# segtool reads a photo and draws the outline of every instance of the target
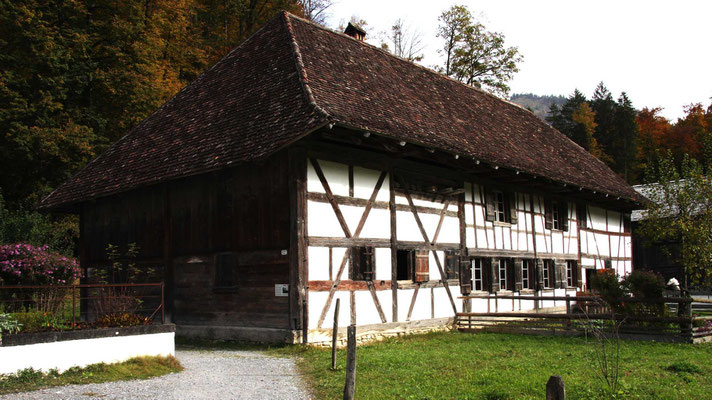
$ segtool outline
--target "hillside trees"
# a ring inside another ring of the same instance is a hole
[[[294,0],[130,0],[119,2],[104,0],[88,2],[77,0],[29,0],[21,2],[0,0],[0,172],[0,191],[4,197],[3,209],[7,220],[16,221],[15,227],[28,227],[24,234],[13,227],[13,240],[21,241],[38,236],[29,231],[41,227],[62,233],[73,220],[32,214],[31,210],[39,200],[147,116],[231,49],[253,33],[279,10],[284,9],[302,15],[302,2]],[[317,20],[330,1],[311,1],[311,16]]]

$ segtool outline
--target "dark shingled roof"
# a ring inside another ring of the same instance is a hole
[[[281,13],[235,49],[42,201],[41,208],[60,207],[185,176],[193,175],[263,158],[329,123],[341,124],[491,163],[636,201],[640,198],[629,185],[601,162],[530,112],[478,89],[468,86],[347,36],[327,29],[287,13]]]

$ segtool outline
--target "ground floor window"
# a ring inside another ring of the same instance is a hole
[[[569,259],[566,263],[566,277],[567,287],[576,287],[578,282],[578,273],[577,262]]]
[[[429,250],[397,250],[397,262],[396,267],[397,271],[397,280],[411,280],[415,282],[425,282],[429,280]]]
[[[522,265],[522,289],[526,289],[533,290],[535,287],[535,281],[536,277],[535,270],[535,260],[523,260]]]
[[[499,279],[499,290],[510,290],[511,288],[508,284],[509,281],[508,264],[506,259],[498,259]]]
[[[555,267],[554,260],[544,260],[543,271],[543,287],[546,289],[550,289],[554,288],[555,282]]]
[[[478,291],[484,291],[484,273],[482,259],[476,258],[478,259],[473,259],[471,263],[472,267],[472,286],[473,290]]]

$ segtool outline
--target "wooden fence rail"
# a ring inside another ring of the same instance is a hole
[[[695,342],[712,339],[712,316],[693,316],[694,304],[695,300],[691,298],[665,297],[659,299],[623,298],[618,300],[623,303],[649,305],[657,308],[663,305],[662,316],[651,313],[612,312],[610,307],[598,296],[514,296],[510,295],[484,296],[473,295],[460,297],[468,301],[472,299],[509,300],[559,302],[566,305],[565,312],[524,312],[520,311],[506,312],[491,312],[488,303],[488,312],[462,312],[456,314],[456,327],[462,331],[487,331],[542,334],[583,335],[593,324],[606,330],[616,330],[622,334],[633,338],[678,341]],[[500,308],[495,304],[495,310]]]

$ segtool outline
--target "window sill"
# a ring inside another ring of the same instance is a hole
[[[497,221],[493,221],[493,226],[506,227],[511,227],[512,224],[508,222]]]

